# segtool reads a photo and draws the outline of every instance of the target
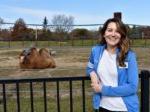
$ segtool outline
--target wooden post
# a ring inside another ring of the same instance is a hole
[[[120,12],[115,12],[114,14],[114,18],[118,18],[118,19],[122,20],[122,13]]]

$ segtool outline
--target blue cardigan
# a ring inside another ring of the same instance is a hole
[[[102,91],[98,93],[94,93],[93,98],[93,105],[94,109],[98,109],[100,104],[101,96],[121,97],[122,97],[125,104],[127,108],[128,112],[139,112],[139,103],[137,94],[138,86],[138,68],[137,64],[136,57],[135,53],[133,51],[129,50],[126,57],[125,61],[126,67],[123,67],[117,66],[118,78],[118,85],[117,87],[113,87],[104,85],[103,84]],[[86,73],[89,77],[92,71],[95,71],[97,74],[97,70],[98,64],[102,56],[103,52],[106,47],[106,45],[98,45],[93,47],[90,55],[88,64],[86,69]],[[119,51],[119,49],[118,48],[116,51],[117,55]]]

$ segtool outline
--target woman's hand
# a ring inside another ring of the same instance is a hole
[[[96,93],[99,92],[101,92],[102,86],[102,84],[100,83],[94,83],[96,84],[92,83],[91,82],[91,86]]]
[[[102,86],[100,79],[98,79],[97,75],[93,70],[90,74],[91,80],[91,85],[94,91],[97,92],[101,92]]]

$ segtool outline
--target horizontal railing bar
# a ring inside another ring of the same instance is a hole
[[[14,83],[18,82],[19,84],[19,82],[23,83],[34,82],[44,82],[42,81],[49,82],[63,81],[67,81],[72,80],[72,81],[76,80],[76,81],[84,79],[82,80],[90,80],[90,78],[86,76],[78,76],[76,77],[56,77],[46,78],[48,77],[44,78],[33,78],[27,79],[29,78],[22,79],[24,78],[20,79],[0,79],[0,84],[5,83],[5,84],[8,83]],[[141,74],[139,74],[139,78],[141,78]],[[150,78],[150,74],[149,76],[146,77]]]
[[[139,76],[139,78],[143,77],[150,78],[150,74],[147,74],[143,76],[144,75],[140,73]],[[144,70],[141,71],[144,72],[148,72],[150,71]]]
[[[23,79],[0,79],[0,84],[5,83],[5,84],[8,83],[6,84],[11,83],[17,83],[15,82],[21,83],[36,82],[44,82],[42,81],[49,82],[64,81],[70,81],[68,80],[76,81],[80,80],[79,81],[83,79],[86,80],[90,80],[90,78],[86,76],[79,76],[77,77],[58,77],[44,78],[37,78]]]
[[[29,93],[31,91],[29,90],[25,90],[27,91],[23,90],[19,90],[19,93]],[[37,90],[34,90],[34,93],[42,93],[44,91],[41,89]],[[53,93],[54,92],[55,94],[56,90],[57,89],[47,89],[45,89],[49,91],[50,90],[50,93]],[[7,93],[16,93],[16,90],[6,90]],[[62,92],[68,92],[67,88],[66,90],[59,90]],[[74,89],[75,92],[79,90],[75,88]],[[1,89],[0,93],[1,95],[3,91]]]

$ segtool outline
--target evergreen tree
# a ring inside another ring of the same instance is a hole
[[[47,29],[48,21],[46,16],[44,17],[43,26],[43,31],[46,31]]]

